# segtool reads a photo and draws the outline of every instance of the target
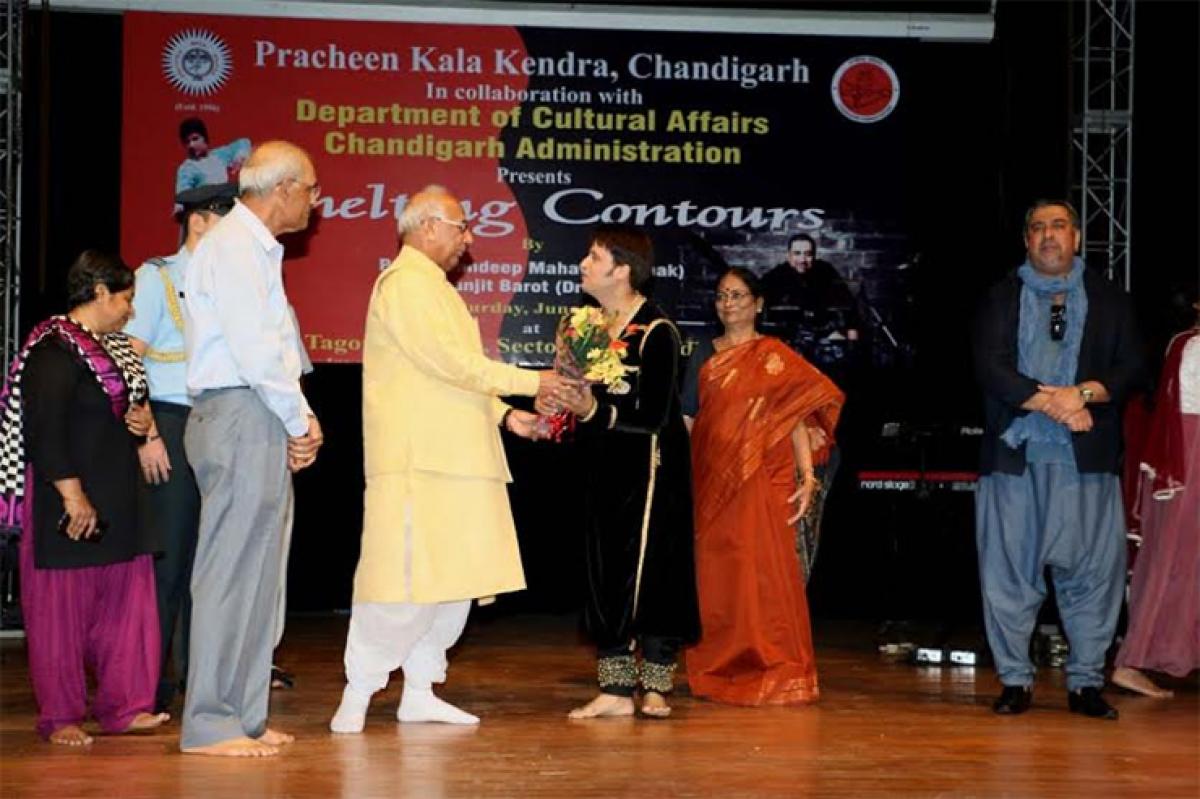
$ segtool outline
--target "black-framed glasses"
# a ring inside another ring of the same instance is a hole
[[[1049,329],[1051,341],[1061,341],[1064,339],[1067,325],[1066,308],[1065,304],[1055,304],[1051,306]]]

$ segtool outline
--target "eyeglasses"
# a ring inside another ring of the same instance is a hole
[[[1061,304],[1051,305],[1050,322],[1049,327],[1050,337],[1052,341],[1061,341],[1064,339],[1067,325],[1066,306]]]
[[[469,227],[469,223],[467,219],[455,220],[451,220],[444,217],[435,215],[430,217],[430,218],[448,225],[457,228],[460,233],[466,233]]]
[[[315,200],[320,196],[321,186],[319,182],[315,181],[311,183],[307,183],[298,179],[292,178],[291,182],[301,187],[310,194],[311,199]]]
[[[715,296],[715,302],[719,304],[724,302],[731,301],[737,303],[750,296],[752,293],[745,291],[729,291],[727,292],[717,292]]]

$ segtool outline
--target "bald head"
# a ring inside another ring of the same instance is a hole
[[[430,184],[410,197],[399,219],[398,225],[405,246],[419,250],[445,271],[449,272],[456,267],[473,240],[461,205],[458,199],[444,187]]]

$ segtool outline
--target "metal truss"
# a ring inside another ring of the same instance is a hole
[[[1136,0],[1080,0],[1074,6],[1072,51],[1076,108],[1072,132],[1073,172],[1073,193],[1081,218],[1083,255],[1093,265],[1106,267],[1108,277],[1131,289],[1131,230],[1134,76],[1134,21]]]
[[[0,0],[0,12],[3,16],[0,27],[0,267],[0,287],[4,297],[2,317],[3,340],[0,344],[4,372],[19,346],[19,307],[20,285],[19,246],[20,222],[21,60],[21,33],[27,7],[25,0]]]
[[[2,325],[0,383],[6,378],[8,367],[19,346],[20,265],[18,260],[20,220],[20,184],[21,34],[27,6],[25,0],[0,0],[0,134],[0,292],[3,296]],[[21,617],[18,599],[17,570],[17,542],[10,529],[0,530],[0,638],[21,635]]]

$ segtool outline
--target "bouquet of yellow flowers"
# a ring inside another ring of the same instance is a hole
[[[555,371],[564,376],[603,384],[614,394],[628,393],[631,385],[623,378],[630,368],[623,363],[627,350],[627,343],[620,338],[613,338],[609,333],[611,318],[598,307],[580,306],[570,310],[560,319],[556,332],[556,348]],[[543,434],[557,441],[574,428],[574,415],[569,411],[563,410],[549,417],[543,417]],[[625,335],[635,332],[636,326],[626,326]]]

